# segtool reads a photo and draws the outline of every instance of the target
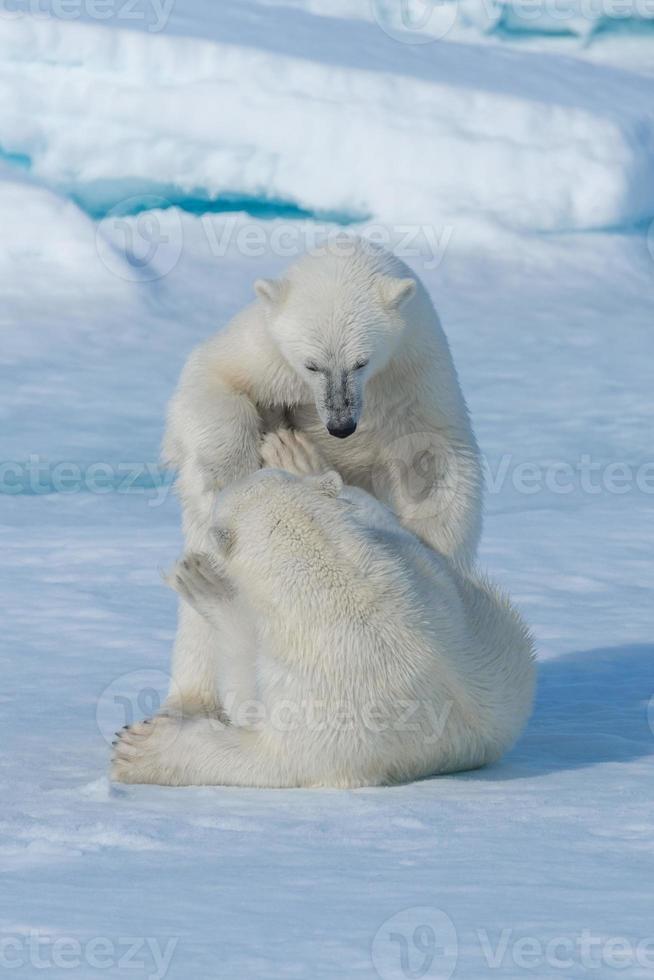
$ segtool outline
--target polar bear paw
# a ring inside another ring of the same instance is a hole
[[[211,609],[233,597],[234,589],[227,577],[218,570],[207,555],[201,553],[189,552],[181,560],[177,561],[165,578],[166,583],[203,616],[211,619]]]
[[[148,783],[169,784],[174,781],[174,773],[167,762],[170,758],[175,741],[181,729],[182,719],[171,715],[160,715],[152,719],[126,726],[117,734],[111,768],[111,778],[115,781],[127,783]]]
[[[264,466],[284,470],[298,476],[305,476],[320,475],[328,470],[329,466],[308,437],[304,434],[295,430],[287,429],[280,429],[269,433],[264,437],[261,449],[262,462]]]

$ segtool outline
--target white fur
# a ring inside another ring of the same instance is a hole
[[[276,787],[317,786],[349,787],[384,784],[479,767],[497,759],[519,734],[531,707],[534,673],[530,635],[511,604],[481,577],[466,573],[402,528],[392,512],[363,490],[343,486],[337,473],[301,478],[280,470],[263,470],[219,494],[209,555],[189,554],[173,571],[169,582],[200,615],[219,629],[226,606],[236,600],[246,604],[255,639],[246,661],[250,675],[246,684],[256,697],[256,723],[225,724],[208,717],[158,717],[152,724],[132,726],[118,741],[113,777],[126,782],[239,785]],[[291,447],[288,465],[294,466],[295,452]],[[283,444],[275,450],[283,458]]]
[[[191,354],[170,407],[163,454],[177,470],[187,550],[206,552],[214,492],[254,472],[267,463],[264,435],[284,422],[309,435],[323,466],[334,467],[348,484],[365,489],[389,505],[406,528],[466,568],[473,562],[481,526],[481,478],[477,449],[446,340],[428,293],[407,267],[391,254],[357,238],[338,238],[317,255],[302,257],[280,281],[259,280],[256,285],[257,299],[222,330]],[[173,661],[173,685],[167,709],[220,716],[226,691],[248,683],[241,674],[245,653],[254,643],[250,625],[235,602],[212,624],[182,603]],[[342,423],[346,416],[359,427],[347,440],[329,435],[325,424]],[[312,361],[322,372],[307,370]],[[437,469],[436,483],[428,474]]]

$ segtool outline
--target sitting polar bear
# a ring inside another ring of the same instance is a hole
[[[465,568],[473,564],[481,525],[481,473],[477,448],[447,342],[429,295],[410,269],[388,251],[356,237],[338,236],[316,253],[302,257],[278,281],[260,280],[255,284],[257,299],[190,356],[170,407],[163,454],[177,471],[187,551],[207,552],[214,493],[268,465],[265,435],[285,423],[308,435],[326,462],[350,485],[361,487],[388,505],[404,527]],[[247,623],[224,612],[219,629],[182,602],[173,660],[171,693],[166,707],[179,713],[224,715],[224,678],[239,674],[243,648],[252,645]]]
[[[225,608],[236,602],[246,605],[256,639],[241,665],[245,684],[230,709],[232,720],[255,709],[250,724],[226,724],[207,716],[164,715],[124,730],[117,744],[112,775],[120,781],[174,785],[209,784],[267,787],[352,787],[391,783],[479,767],[499,758],[520,732],[530,710],[534,679],[531,635],[510,603],[482,578],[465,573],[403,528],[391,511],[363,490],[344,486],[337,472],[305,477],[266,468],[222,492],[217,499],[210,555],[188,553],[172,572],[169,581],[199,615],[219,630]],[[307,443],[290,433],[269,439],[268,452],[295,469],[302,469]]]

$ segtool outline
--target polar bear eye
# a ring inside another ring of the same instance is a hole
[[[307,370],[311,372],[319,372],[320,368],[313,362],[307,362],[305,365],[306,370]]]
[[[369,362],[368,359],[362,359],[355,364],[353,370],[357,371],[361,370],[367,366]]]

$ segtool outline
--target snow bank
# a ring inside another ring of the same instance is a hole
[[[556,231],[630,225],[654,215],[654,111],[643,80],[618,71],[599,70],[590,64],[535,54],[454,44],[416,45],[396,43],[376,24],[315,17],[299,11],[225,3],[208,39],[107,28],[103,26],[24,17],[0,23],[0,145],[4,151],[29,158],[32,173],[64,191],[112,190],[116,200],[155,181],[189,195],[237,194],[290,202],[310,211],[372,217],[391,223],[449,223],[460,236],[481,219],[524,230]]]

